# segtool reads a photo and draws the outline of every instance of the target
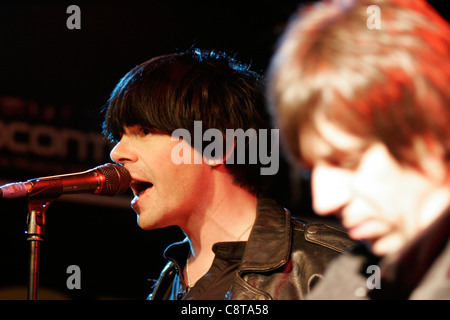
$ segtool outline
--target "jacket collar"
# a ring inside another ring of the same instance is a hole
[[[291,241],[290,214],[288,210],[282,207],[272,199],[264,198],[258,198],[256,219],[254,226],[248,239],[238,272],[261,271],[268,271],[273,270],[281,266],[287,262],[290,255]],[[164,256],[165,258],[174,262],[181,271],[184,266],[189,249],[188,238],[185,238],[183,241],[172,244],[165,249]]]
[[[273,270],[283,265],[288,261],[290,252],[291,242],[290,213],[271,199],[259,198],[257,205],[257,212],[255,224],[249,237],[239,270],[240,273],[252,271],[268,271]]]

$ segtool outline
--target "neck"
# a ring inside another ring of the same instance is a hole
[[[191,255],[195,258],[205,255],[213,255],[211,248],[216,242],[233,241],[243,241],[247,240],[256,216],[257,196],[234,184],[230,175],[226,172],[217,170],[209,194],[201,196],[204,200],[202,204],[195,211],[190,213],[188,218],[180,226],[189,239],[191,246]]]
[[[224,193],[218,193],[205,209],[197,211],[190,216],[189,220],[183,230],[189,239],[191,244],[191,253],[194,258],[204,253],[212,253],[211,249],[214,244],[218,242],[233,241],[246,241],[249,235],[256,216],[256,209],[257,201],[256,196],[240,188],[231,187]]]
[[[447,185],[437,190],[432,193],[424,204],[418,219],[417,226],[418,231],[422,231],[430,225],[447,210],[450,204],[450,189]]]
[[[190,243],[191,251],[188,260],[189,270],[189,274],[184,270],[186,278],[191,286],[208,271],[214,259],[213,245],[218,242],[247,241],[256,217],[257,196],[234,184],[232,178],[224,168],[214,168],[213,170],[211,187],[207,194],[201,195],[201,202],[194,211],[189,213],[185,219],[179,225],[188,238]]]

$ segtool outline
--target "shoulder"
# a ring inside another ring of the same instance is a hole
[[[295,234],[310,243],[341,253],[347,252],[354,248],[358,242],[351,239],[346,232],[342,230],[321,222],[307,223],[295,217],[291,217],[291,223]]]

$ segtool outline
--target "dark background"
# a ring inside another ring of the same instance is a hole
[[[225,51],[252,65],[254,71],[265,72],[279,37],[291,15],[303,1],[262,0],[258,1],[80,1],[66,2],[18,1],[0,4],[0,184],[43,176],[81,171],[109,161],[109,145],[103,145],[101,155],[95,153],[91,138],[100,136],[102,116],[100,111],[119,79],[134,66],[155,56],[195,47]],[[165,262],[161,254],[167,245],[184,237],[178,228],[150,231],[143,231],[137,226],[135,213],[129,208],[130,194],[113,198],[87,195],[64,197],[52,203],[46,215],[46,232],[41,254],[40,295],[42,299],[144,299],[151,290],[152,279],[156,279]],[[2,240],[0,255],[0,299],[26,299],[28,247],[25,234],[28,199],[1,199],[0,204],[0,236]],[[290,188],[290,181],[284,178],[290,172],[284,164],[273,195],[296,215],[310,219],[317,219],[311,214],[308,182],[294,177],[296,188]],[[66,268],[75,264],[81,268],[81,290],[68,290]],[[81,29],[69,30],[65,23],[71,14],[66,13],[67,6],[77,4],[81,10]],[[87,143],[84,156],[79,154],[81,148],[76,139],[57,140],[72,131]],[[443,8],[445,1],[429,1],[447,18]]]

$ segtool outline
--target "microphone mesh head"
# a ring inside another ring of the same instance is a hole
[[[102,189],[99,194],[106,195],[114,195],[125,192],[129,188],[131,181],[131,176],[128,170],[121,165],[108,163],[95,168],[105,177],[105,180]]]

